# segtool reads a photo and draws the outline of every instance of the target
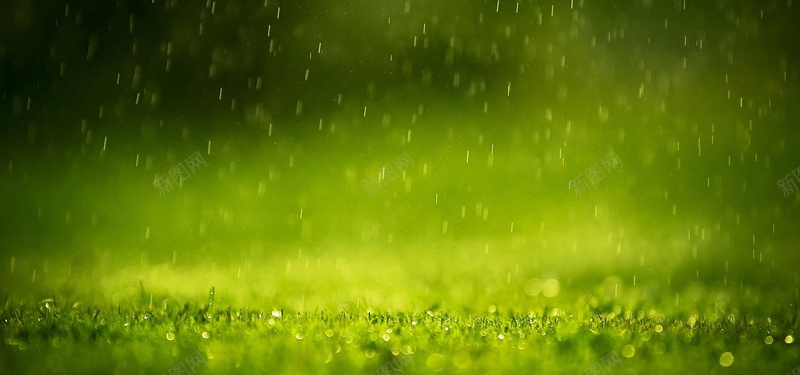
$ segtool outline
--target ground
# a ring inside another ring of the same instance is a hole
[[[800,364],[795,336],[797,312],[794,303],[781,305],[774,302],[795,299],[793,290],[762,293],[757,303],[749,303],[751,292],[735,286],[693,281],[693,274],[664,267],[638,273],[635,287],[628,271],[594,275],[590,268],[600,269],[614,261],[565,265],[572,255],[554,256],[536,266],[526,258],[527,248],[512,250],[470,248],[468,243],[438,243],[434,254],[420,244],[417,250],[406,248],[370,253],[368,248],[321,249],[255,264],[185,262],[123,266],[94,280],[80,277],[117,262],[108,258],[93,270],[68,268],[62,276],[61,264],[50,264],[48,273],[35,283],[17,283],[24,289],[7,292],[2,310],[2,372],[20,374],[49,373],[178,374],[178,367],[199,374],[294,374],[298,373],[365,374],[399,373],[414,374],[451,373],[478,374],[582,374],[789,373]],[[55,294],[36,299],[26,285],[50,286]],[[668,286],[657,280],[665,273],[673,274]],[[447,258],[441,254],[461,249]]]

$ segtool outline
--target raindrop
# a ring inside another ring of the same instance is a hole
[[[635,354],[635,349],[632,345],[628,344],[623,347],[621,351],[623,357],[628,358],[632,358]]]
[[[724,367],[728,367],[732,365],[734,361],[734,357],[732,353],[730,352],[724,352],[720,357],[719,361],[720,365]]]

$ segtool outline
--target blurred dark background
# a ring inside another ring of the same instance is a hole
[[[798,191],[784,196],[775,183],[800,165],[798,74],[797,6],[783,1],[516,2],[512,1],[175,1],[8,1],[0,2],[0,167],[0,252],[4,258],[34,255],[70,259],[110,252],[121,258],[139,259],[146,252],[154,262],[170,262],[176,250],[234,260],[249,257],[254,244],[319,247],[329,243],[359,243],[388,248],[425,240],[507,241],[534,253],[571,252],[574,245],[592,253],[644,238],[658,248],[652,256],[690,264],[692,245],[710,265],[731,257],[761,264],[797,264]],[[625,166],[579,197],[569,189],[569,182],[613,150]],[[152,182],[197,151],[207,163],[180,187],[160,197]],[[371,197],[361,183],[405,151],[416,164]]]

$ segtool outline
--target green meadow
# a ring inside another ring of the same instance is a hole
[[[10,0],[0,6],[0,374],[792,374],[800,372],[798,343],[800,180],[798,4],[787,1],[453,1],[248,1],[240,0],[70,1],[42,2]]]

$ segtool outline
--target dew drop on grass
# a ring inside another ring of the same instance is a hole
[[[765,344],[770,345],[772,344],[774,340],[772,336],[767,336],[765,339]]]
[[[663,329],[662,325],[658,324],[657,326],[656,324],[655,330],[657,333],[661,333],[663,330]]]
[[[429,356],[426,361],[426,366],[435,372],[439,372],[443,370],[446,364],[446,360],[444,356],[438,353],[434,353]]]
[[[785,343],[788,344],[792,344],[794,341],[794,339],[792,335],[787,335],[785,338]]]
[[[622,352],[622,356],[626,358],[632,358],[635,354],[635,349],[632,345],[628,344],[623,347],[621,351]]]
[[[732,365],[734,358],[733,354],[730,352],[724,352],[720,357],[719,361],[720,365],[724,367],[728,367]]]
[[[210,333],[206,331],[205,331],[201,333],[201,337],[204,339],[208,339],[210,337]]]
[[[175,334],[172,332],[168,332],[166,335],[166,339],[169,341],[173,341],[175,338]]]

